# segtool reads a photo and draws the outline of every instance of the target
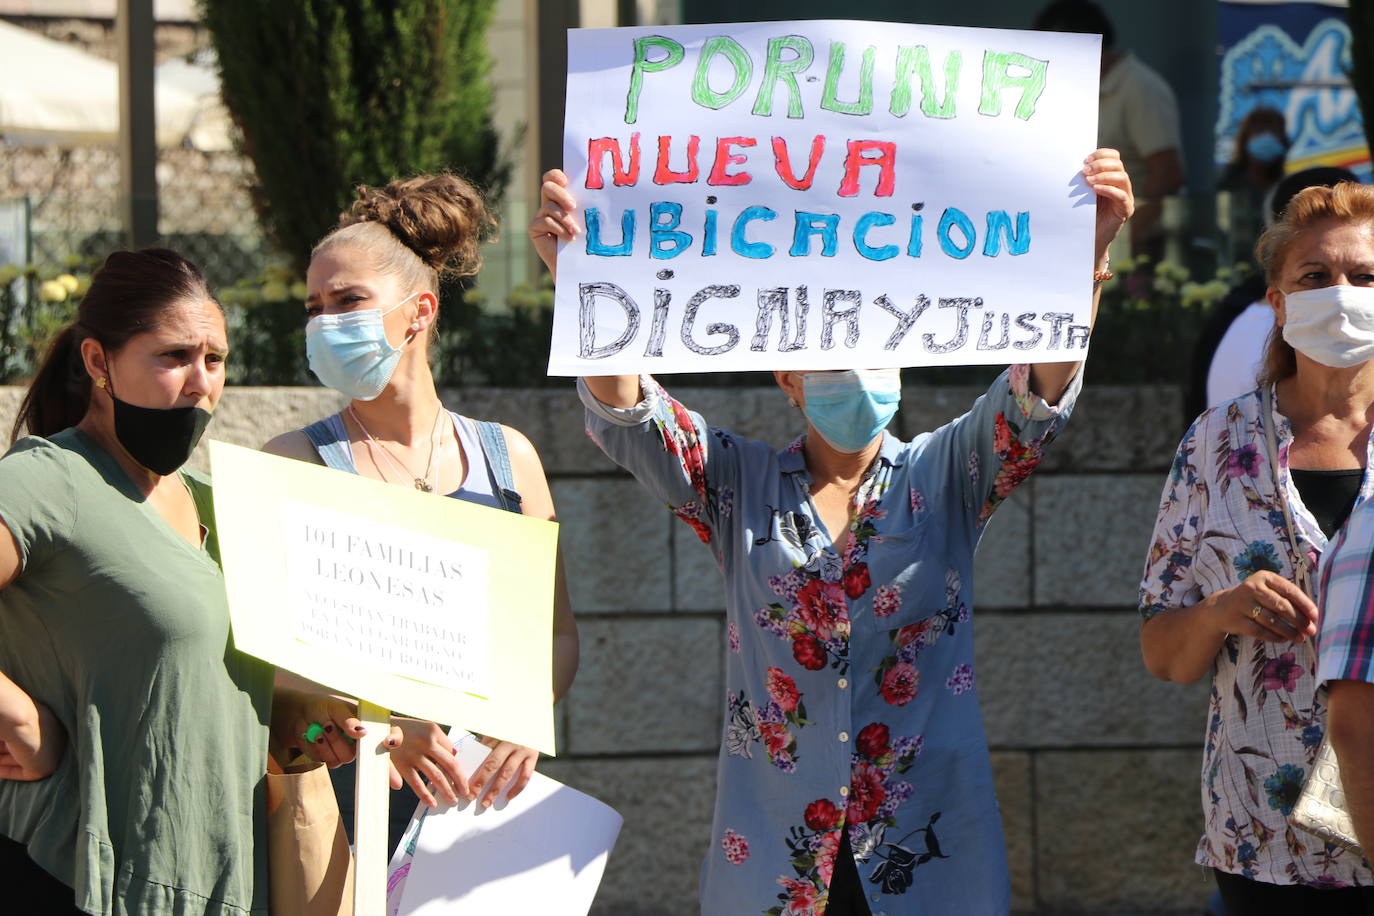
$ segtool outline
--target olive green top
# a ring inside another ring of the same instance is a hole
[[[208,533],[204,550],[189,544],[159,515],[111,456],[86,434],[70,428],[49,438],[27,437],[0,460],[0,517],[18,542],[23,567],[16,581],[0,591],[0,669],[54,713],[68,732],[68,747],[58,770],[44,781],[0,781],[0,833],[26,845],[33,861],[75,889],[76,906],[90,914],[142,916],[267,913],[264,777],[273,674],[271,667],[232,648],[223,578],[218,564],[209,484],[197,474],[181,472]]]

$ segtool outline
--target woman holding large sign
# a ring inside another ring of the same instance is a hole
[[[1005,913],[1009,892],[1000,823],[975,695],[969,601],[974,549],[990,515],[1034,469],[1071,410],[1080,386],[1079,363],[1044,363],[1005,371],[966,415],[907,444],[884,433],[901,397],[898,370],[775,371],[777,383],[806,421],[806,434],[781,450],[710,427],[647,376],[587,377],[578,382],[591,436],[613,460],[627,468],[713,549],[725,575],[729,645],[726,704],[712,847],[703,866],[702,912],[859,913],[876,912]],[[1134,209],[1130,182],[1115,151],[1100,149],[1087,158],[1083,178],[1097,196],[1095,262],[1080,269],[1105,277],[1107,247]],[[529,234],[552,271],[559,242],[578,236],[577,205],[561,170],[545,175],[541,206]]]
[[[272,440],[264,450],[417,489],[550,520],[556,516],[540,458],[526,437],[510,427],[470,419],[445,409],[437,394],[428,358],[439,315],[440,276],[472,276],[480,264],[479,247],[485,231],[493,222],[478,191],[456,175],[436,175],[393,181],[384,188],[360,188],[358,200],[341,216],[340,226],[315,247],[307,276],[307,354],[312,370],[326,385],[352,398],[344,411]],[[433,807],[437,795],[454,804],[460,796],[488,806],[508,783],[507,797],[517,795],[532,775],[538,755],[533,749],[485,738],[493,750],[477,773],[462,774],[447,736],[435,724],[396,718],[407,739],[392,755],[394,788],[411,787],[392,803],[392,847],[411,817],[417,796]],[[578,665],[577,632],[560,569],[556,592],[554,636],[555,699],[570,687]],[[352,793],[339,772],[335,775],[342,809],[351,811]]]
[[[23,402],[14,430],[30,432],[0,462],[0,598],[0,873],[6,877],[6,898],[27,913],[230,914],[266,913],[267,889],[263,794],[269,734],[281,745],[300,744],[298,722],[319,720],[331,730],[315,750],[335,761],[353,756],[345,737],[363,734],[349,706],[337,700],[274,690],[272,667],[234,651],[206,479],[183,469],[222,394],[227,343],[224,317],[198,269],[172,250],[152,249],[110,255],[82,299],[76,320],[56,337]]]

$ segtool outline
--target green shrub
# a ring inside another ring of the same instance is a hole
[[[461,173],[497,199],[507,177],[491,118],[490,58],[485,41],[496,0],[201,0],[203,17],[218,56],[224,100],[242,134],[242,149],[256,167],[254,199],[263,227],[299,272],[304,273],[310,249],[335,223],[359,184],[379,185],[398,177],[447,169]]]

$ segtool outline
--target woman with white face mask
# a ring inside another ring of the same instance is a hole
[[[1167,481],[1141,588],[1142,648],[1147,667],[1159,678],[1191,684],[1211,672],[1213,682],[1200,786],[1206,825],[1195,861],[1213,868],[1229,914],[1269,913],[1290,905],[1293,912],[1366,913],[1374,906],[1374,872],[1359,856],[1295,831],[1286,821],[1322,741],[1326,695],[1314,679],[1317,610],[1312,589],[1317,562],[1356,504],[1374,489],[1369,473],[1374,389],[1374,187],[1344,183],[1300,191],[1258,243],[1257,257],[1266,274],[1275,321],[1257,390],[1203,412],[1185,435]]]
[[[359,199],[341,216],[340,225],[315,247],[307,275],[306,346],[310,367],[323,383],[352,399],[343,411],[268,442],[265,450],[407,487],[549,520],[556,516],[540,458],[526,437],[510,427],[471,419],[445,409],[438,396],[427,356],[438,320],[440,276],[471,276],[480,265],[479,243],[493,222],[479,193],[460,177],[444,174],[393,181],[384,188],[359,188]],[[395,847],[420,798],[431,806],[464,798],[489,807],[498,796],[515,797],[528,782],[539,756],[533,749],[483,737],[492,752],[476,773],[462,773],[452,743],[437,725],[397,717],[405,742],[391,753],[393,789],[407,787],[392,800],[390,849]],[[577,670],[577,635],[560,563],[555,599],[553,701],[567,691]],[[337,792],[346,822],[351,823],[353,784],[351,767],[334,771]]]
[[[884,432],[898,407],[901,377],[896,369],[774,373],[777,383],[802,414],[806,434],[782,449],[709,427],[648,376],[585,378],[578,381],[589,434],[612,459],[632,473],[713,549],[725,578],[728,655],[713,839],[703,867],[700,910],[706,914],[778,912],[815,914],[1004,913],[1009,909],[1009,881],[987,750],[975,697],[970,612],[974,548],[992,511],[1030,474],[1067,418],[1079,389],[1078,363],[1011,367],[964,416],[907,444]],[[1104,278],[1107,246],[1134,209],[1129,181],[1115,150],[1097,150],[1082,171],[1098,198],[1095,263],[1074,268]],[[566,176],[555,170],[545,176],[541,208],[530,227],[531,239],[552,271],[558,243],[580,232]]]

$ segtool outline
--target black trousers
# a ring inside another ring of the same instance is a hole
[[[1296,914],[1311,914],[1315,916],[1374,916],[1374,888],[1367,887],[1324,890],[1297,885],[1276,885],[1214,870],[1226,913],[1230,916],[1292,916]]]
[[[870,916],[870,910],[860,876],[855,865],[847,829],[841,829],[842,837],[841,844],[836,856],[829,893],[829,901],[826,911],[826,916]]]
[[[0,885],[7,889],[5,893],[22,902],[15,912],[48,916],[84,916],[83,912],[75,907],[73,890],[33,862],[24,846],[6,837],[0,836]]]

